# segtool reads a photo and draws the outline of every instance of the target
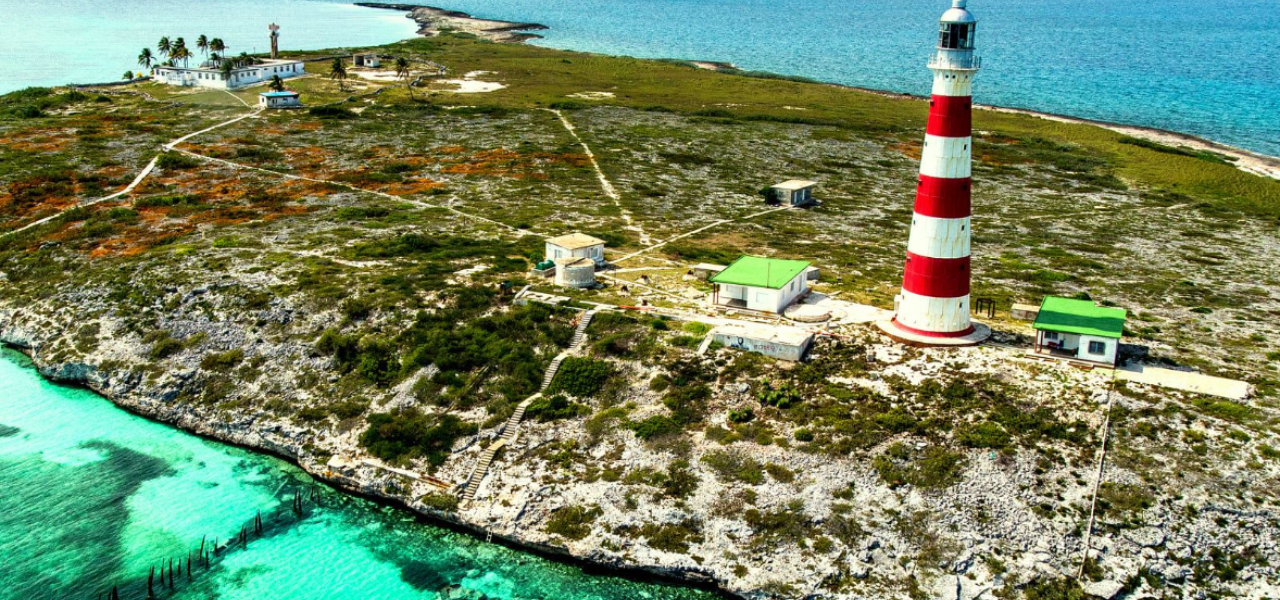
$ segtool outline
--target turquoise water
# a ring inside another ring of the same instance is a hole
[[[984,65],[974,92],[977,102],[1183,131],[1278,156],[1280,151],[1280,35],[1277,0],[970,0],[969,7],[979,17],[978,42]],[[741,68],[785,73],[856,86],[925,95],[930,91],[931,76],[924,66],[936,37],[936,21],[950,0],[449,0],[449,7],[489,18],[535,21],[550,26],[541,45],[621,55],[731,61]]]
[[[971,0],[970,6],[980,18],[978,43],[985,60],[975,95],[978,102],[1184,131],[1273,155],[1280,155],[1280,41],[1275,0]],[[744,68],[805,76],[849,85],[927,95],[931,78],[925,67],[938,17],[949,0],[439,0],[436,4],[490,18],[540,22],[551,27],[540,44],[562,48],[637,56],[731,61]],[[0,0],[0,92],[36,85],[113,79],[133,64],[139,49],[167,33],[193,40],[201,33],[222,36],[235,51],[267,48],[266,23],[281,23],[284,47],[312,48],[389,42],[411,36],[415,27],[398,12],[356,8],[334,0],[221,0],[217,3],[170,0],[89,1],[53,0]]]
[[[194,43],[200,34],[224,39],[230,53],[269,51],[269,23],[281,25],[281,48],[303,50],[381,44],[412,37],[418,27],[402,13],[358,7],[336,0],[227,0],[186,2],[174,0],[0,0],[0,93],[28,87],[118,80],[126,69],[143,71],[136,58],[144,46],[154,51],[160,36],[184,37],[192,52],[201,57]]]
[[[203,536],[229,540],[261,510],[265,535],[251,537],[246,549],[222,553],[208,571],[197,567],[191,582],[180,576],[175,590],[160,595],[187,600],[215,598],[222,600],[431,600],[446,586],[460,586],[495,599],[617,600],[638,598],[684,600],[713,598],[708,592],[583,573],[579,568],[516,551],[416,521],[411,514],[338,493],[310,481],[300,470],[280,460],[201,439],[124,412],[90,391],[60,386],[42,380],[23,356],[0,348],[0,491],[0,557],[0,598],[30,600],[96,597],[118,584],[124,600],[145,596],[145,576],[150,566],[197,549]],[[295,489],[308,499],[302,520],[289,510]]]

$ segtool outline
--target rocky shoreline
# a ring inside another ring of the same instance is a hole
[[[546,25],[536,23],[503,21],[477,18],[467,13],[429,6],[410,4],[400,4],[365,2],[357,2],[357,6],[408,12],[406,16],[419,24],[418,34],[427,37],[433,36],[443,31],[459,31],[497,42],[521,42],[542,37],[528,32],[549,29]]]
[[[974,105],[978,109],[1027,115],[1060,122],[1091,125],[1151,142],[1199,151],[1219,154],[1227,158],[1240,170],[1280,181],[1280,157],[1274,157],[1189,134],[1152,127],[1126,124],[1019,108],[990,105]],[[407,16],[420,24],[418,34],[427,37],[436,35],[443,30],[455,30],[473,34],[492,41],[518,43],[543,37],[527,31],[546,30],[550,28],[539,23],[503,21],[476,18],[468,13],[424,5],[365,2],[357,2],[357,6],[408,12]],[[743,71],[731,62],[692,59],[682,61],[697,68],[730,73]],[[835,83],[823,82],[829,85],[895,98],[928,99],[916,95]]]
[[[40,375],[51,382],[87,388],[130,414],[170,426],[198,437],[275,457],[294,465],[322,484],[368,500],[407,511],[424,518],[431,524],[543,557],[577,566],[589,573],[683,585],[713,592],[726,599],[747,598],[720,587],[710,574],[678,569],[653,568],[574,554],[565,548],[531,542],[492,531],[479,523],[466,520],[460,514],[437,510],[397,495],[386,493],[386,472],[375,469],[361,469],[349,474],[336,473],[305,449],[307,431],[279,424],[257,429],[252,418],[223,425],[212,415],[206,415],[191,406],[162,400],[170,394],[160,390],[146,389],[133,377],[116,378],[98,365],[83,363],[56,363],[43,360],[37,343],[29,332],[0,318],[0,347],[8,347],[26,356]]]

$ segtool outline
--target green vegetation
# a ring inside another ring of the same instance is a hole
[[[594,396],[604,388],[606,382],[614,370],[607,362],[588,358],[570,357],[563,361],[547,393],[564,392],[580,398]]]
[[[581,540],[591,533],[592,523],[604,512],[598,507],[565,506],[555,512],[546,525],[546,532],[572,540]]]
[[[529,404],[525,411],[526,418],[533,419],[543,422],[571,418],[590,413],[590,409],[583,405],[571,402],[563,395],[558,394],[550,397],[541,397]]]
[[[873,465],[877,473],[885,483],[892,487],[908,485],[925,489],[947,487],[957,482],[966,462],[963,455],[937,446],[930,446],[918,451],[902,443],[896,443],[874,459]]]
[[[443,464],[456,439],[477,433],[478,427],[474,424],[465,422],[452,415],[437,416],[424,414],[414,408],[391,413],[376,413],[368,416],[369,426],[360,437],[360,443],[374,456],[396,464],[404,464],[410,460],[424,458],[433,466]]]

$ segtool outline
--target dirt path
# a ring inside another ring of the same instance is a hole
[[[35,221],[17,229],[8,232],[0,233],[0,238],[19,233],[55,220],[71,210],[95,205],[99,203],[109,201],[131,193],[147,177],[153,172],[161,155],[165,152],[172,151],[174,146],[199,135],[227,126],[260,113],[262,109],[258,108],[238,117],[180,137],[162,146],[162,152],[153,157],[131,183],[121,190],[110,195],[78,203],[53,215]]]
[[[556,115],[570,135],[574,138],[583,149],[597,175],[605,195],[609,197],[619,209],[626,224],[625,229],[636,231],[639,235],[640,243],[644,245],[651,244],[651,237],[643,228],[635,224],[631,212],[622,205],[619,194],[603,172],[592,150],[578,134],[576,129],[559,109],[543,109]]]
[[[736,218],[720,220],[694,230],[675,236],[632,253],[611,261],[614,265],[643,254],[671,243],[703,232],[712,228],[729,223],[748,220],[761,216],[773,213],[792,209],[792,206],[782,206]]]

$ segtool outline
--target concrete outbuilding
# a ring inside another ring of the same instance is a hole
[[[752,256],[743,256],[720,272],[707,279],[716,286],[712,296],[713,304],[756,311],[780,313],[789,305],[810,291],[806,272],[810,265],[807,261],[777,259]]]
[[[353,63],[355,67],[375,68],[379,68],[381,64],[379,55],[375,53],[366,53],[362,54],[355,54],[353,57]]]
[[[764,354],[776,358],[796,362],[801,361],[812,343],[815,334],[796,327],[730,323],[718,327],[711,332],[714,341],[728,347]]]
[[[772,203],[794,206],[806,206],[816,203],[812,191],[818,182],[803,180],[789,180],[769,187]]]
[[[280,108],[301,107],[300,97],[297,92],[289,91],[271,91],[259,93],[259,105],[268,108]]]
[[[580,233],[572,233],[547,240],[545,247],[545,260],[551,260],[572,257],[590,258],[597,266],[605,265],[604,251],[605,241],[592,236]]]
[[[1035,352],[1043,355],[1115,366],[1119,342],[1122,336],[1127,312],[1121,308],[1101,307],[1091,301],[1048,296],[1043,301],[1033,326],[1037,332]]]

